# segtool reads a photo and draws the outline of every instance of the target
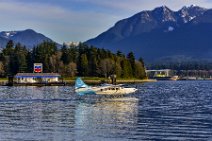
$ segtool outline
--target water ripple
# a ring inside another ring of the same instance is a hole
[[[7,141],[15,141],[19,140],[24,141],[54,141],[91,140],[129,141],[130,140],[191,140],[212,140],[212,81],[163,81],[155,83],[135,84],[130,86],[139,88],[135,94],[125,97],[105,97],[97,96],[79,97],[73,92],[75,88],[66,86],[56,87],[0,87],[0,140]]]

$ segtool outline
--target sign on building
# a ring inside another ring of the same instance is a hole
[[[34,72],[37,73],[42,73],[43,69],[43,67],[42,63],[34,63]]]

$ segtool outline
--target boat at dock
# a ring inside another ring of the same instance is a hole
[[[120,84],[118,85],[109,84],[105,84],[98,86],[93,87],[86,85],[88,84],[85,84],[81,78],[77,78],[75,82],[75,91],[77,94],[82,96],[83,95],[96,95],[94,94],[99,95],[124,95],[136,92],[137,90],[136,88],[126,87],[122,87],[124,86]]]
[[[168,69],[163,69],[159,70],[146,70],[146,71],[148,78],[152,79],[161,80],[173,80],[175,81],[179,79],[179,77],[174,70]]]
[[[180,78],[176,75],[174,76],[166,77],[162,76],[164,77],[157,76],[159,77],[153,77],[154,79],[159,80],[171,80],[175,81],[179,79]]]

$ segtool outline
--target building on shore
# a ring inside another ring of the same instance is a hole
[[[61,75],[57,73],[17,73],[15,76],[15,82],[18,83],[56,83],[60,82]]]
[[[160,80],[177,80],[178,78],[178,76],[176,75],[174,70],[168,69],[163,69],[159,70],[146,70],[146,75],[147,73],[148,78]]]

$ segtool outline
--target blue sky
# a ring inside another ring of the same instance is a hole
[[[185,6],[189,6],[193,4],[207,8],[212,8],[212,0],[0,0],[0,16],[1,22],[0,31],[21,30],[25,29],[30,28],[45,35],[49,37],[55,41],[61,43],[71,41],[85,41],[91,38],[95,37],[99,34],[105,31],[114,25],[117,21],[122,19],[127,18],[143,10],[151,10],[158,6],[165,5],[173,10],[177,10]]]

